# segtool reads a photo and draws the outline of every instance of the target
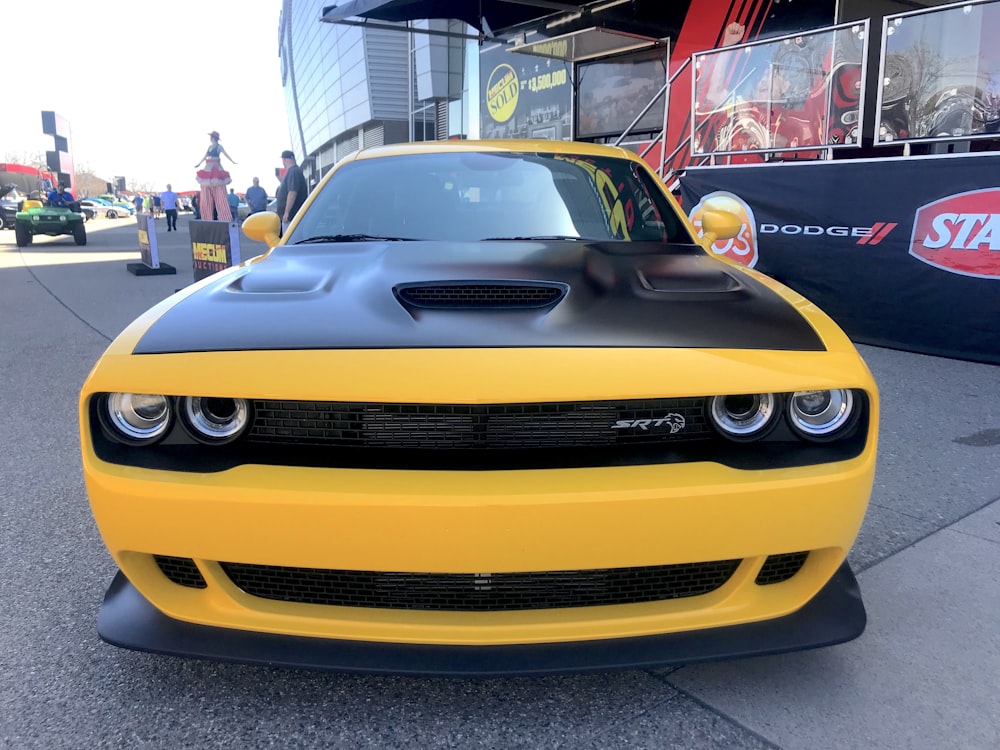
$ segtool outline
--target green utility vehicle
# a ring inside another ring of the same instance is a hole
[[[77,246],[87,245],[87,237],[84,225],[85,216],[75,203],[70,207],[58,207],[45,205],[41,200],[24,200],[15,216],[14,228],[17,247],[24,247],[31,244],[34,235],[72,235]]]

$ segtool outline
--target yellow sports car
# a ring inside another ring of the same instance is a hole
[[[878,412],[877,385],[846,335],[812,303],[766,276],[714,256],[705,247],[742,229],[735,215],[707,205],[700,238],[655,174],[636,155],[619,148],[552,141],[455,141],[388,146],[359,152],[339,163],[312,194],[282,238],[278,215],[264,212],[244,221],[243,232],[272,246],[270,252],[183,289],[142,315],[109,346],[81,389],[80,416],[83,466],[94,517],[119,571],[98,614],[98,632],[110,644],[160,653],[286,666],[418,674],[540,673],[653,666],[781,652],[840,643],[862,633],[866,613],[846,557],[863,520],[874,477]]]

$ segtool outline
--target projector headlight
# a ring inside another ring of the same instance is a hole
[[[854,397],[850,390],[842,389],[829,390],[801,391],[794,393],[789,401],[788,414],[790,423],[797,432],[807,438],[823,438],[835,434],[851,423],[855,414]]]
[[[709,411],[712,423],[725,437],[738,441],[754,440],[764,436],[775,425],[777,412],[775,394],[764,393],[721,396],[711,398]]]
[[[133,444],[146,444],[154,442],[165,434],[170,426],[172,411],[169,399],[165,396],[153,394],[111,393],[106,397],[104,413],[108,424],[122,441]]]
[[[202,442],[218,444],[228,442],[239,437],[249,424],[250,408],[247,400],[221,397],[186,397],[180,402],[184,425],[192,437]]]

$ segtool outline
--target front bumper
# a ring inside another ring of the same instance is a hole
[[[279,469],[275,467],[242,467],[215,475],[186,477],[117,467],[114,474],[87,474],[92,507],[110,553],[137,590],[171,618],[219,628],[367,642],[479,646],[602,640],[711,629],[782,617],[803,608],[838,570],[861,525],[871,481],[869,460],[861,458],[847,464],[748,473],[711,465],[624,467],[584,470],[501,472],[389,472]],[[348,606],[273,600],[250,594],[224,572],[223,563],[384,573],[467,574],[597,570],[723,561],[742,560],[726,584],[706,595],[633,604],[473,613]],[[785,582],[761,586],[754,581],[767,557],[808,551],[804,567]],[[154,560],[156,555],[190,559],[207,582],[196,589],[170,581]]]
[[[846,561],[829,581],[803,608],[789,615],[767,621],[701,630],[640,637],[540,644],[495,646],[454,646],[361,642],[242,631],[192,624],[167,617],[146,600],[119,571],[105,596],[98,618],[98,631],[102,639],[115,646],[153,653],[260,665],[348,672],[457,677],[550,674],[676,666],[690,663],[769,655],[835,645],[857,638],[864,630],[867,619],[856,578]]]

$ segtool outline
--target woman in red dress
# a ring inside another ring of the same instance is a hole
[[[209,133],[210,145],[202,159],[194,167],[199,168],[204,162],[204,169],[199,169],[195,177],[201,188],[200,211],[202,217],[210,221],[215,213],[219,220],[228,222],[233,220],[226,194],[226,187],[232,180],[230,174],[221,167],[221,156],[225,155],[231,163],[237,164],[219,143],[219,134],[216,130]]]

